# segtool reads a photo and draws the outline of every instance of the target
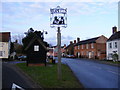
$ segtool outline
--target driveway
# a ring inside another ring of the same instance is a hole
[[[82,83],[85,88],[117,88],[119,87],[120,89],[120,67],[113,66],[99,63],[98,62],[82,59],[74,59],[66,58],[62,58],[62,63],[64,63],[68,65],[71,69],[80,82]]]

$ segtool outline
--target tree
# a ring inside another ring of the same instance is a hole
[[[22,40],[24,37],[24,35],[20,34],[16,35],[15,34],[12,38],[14,42],[15,41],[17,40],[19,44],[22,44]]]
[[[14,44],[15,43],[11,42],[10,49],[10,55],[13,51],[14,53]]]
[[[39,31],[34,31],[34,29],[33,28],[29,28],[31,29],[27,29],[29,30],[25,33],[26,35],[27,36],[22,39],[23,47],[24,49],[29,43],[31,39],[32,41],[32,38],[36,35],[42,40],[45,45],[46,46],[48,46],[48,43],[44,41],[43,40],[44,40],[43,36],[43,32]]]
[[[112,55],[113,61],[115,61],[113,62],[118,61],[118,59],[119,55],[114,51]]]

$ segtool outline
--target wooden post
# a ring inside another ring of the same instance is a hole
[[[60,27],[58,27],[57,40],[58,53],[58,80],[61,80],[62,78],[61,63],[61,38]]]

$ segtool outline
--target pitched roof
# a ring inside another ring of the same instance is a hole
[[[70,44],[64,49],[68,49],[70,47],[74,46],[74,43]]]
[[[117,32],[111,35],[109,39],[106,41],[112,41],[113,40],[120,39],[120,31]]]
[[[79,41],[79,42],[75,44],[75,46],[83,44],[93,43],[97,42],[95,41],[100,37],[94,37],[96,38],[86,39],[88,40]]]
[[[38,41],[40,45],[42,45],[45,50],[47,50],[46,46],[45,46],[43,41],[36,35],[35,35],[32,39],[28,45],[25,49],[25,51],[29,49],[29,48],[34,42],[36,39]]]
[[[10,32],[0,32],[0,42],[8,42],[10,39]]]

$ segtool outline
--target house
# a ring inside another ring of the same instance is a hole
[[[106,44],[107,50],[107,58],[108,60],[112,60],[113,59],[112,56],[115,52],[116,53],[119,55],[118,58],[119,62],[120,60],[120,31],[117,31],[117,27],[116,26],[112,28],[113,33],[107,41],[107,46]]]
[[[74,44],[71,40],[70,43],[65,49],[65,53],[66,57],[68,55],[74,55],[74,45],[76,44],[76,40],[74,40]],[[80,38],[77,38],[77,42],[81,41],[80,40]]]
[[[49,52],[47,52],[47,56],[52,56],[57,57],[58,53],[58,49],[57,46],[51,46],[53,47],[49,47]],[[61,46],[61,56],[65,57],[63,56],[65,56],[65,52],[66,44],[63,46]]]
[[[80,41],[74,45],[74,55],[79,58],[85,58],[100,59],[104,59],[106,56],[106,44],[107,38],[105,36],[101,35],[101,36],[93,38],[92,38],[85,40]]]
[[[10,32],[0,32],[0,59],[8,59],[10,55],[10,49],[11,37]]]
[[[28,66],[37,65],[46,65],[46,58],[47,52],[47,48],[44,41],[42,41],[42,39],[36,34],[30,41],[28,45],[27,45],[25,49],[27,57],[27,64]]]

